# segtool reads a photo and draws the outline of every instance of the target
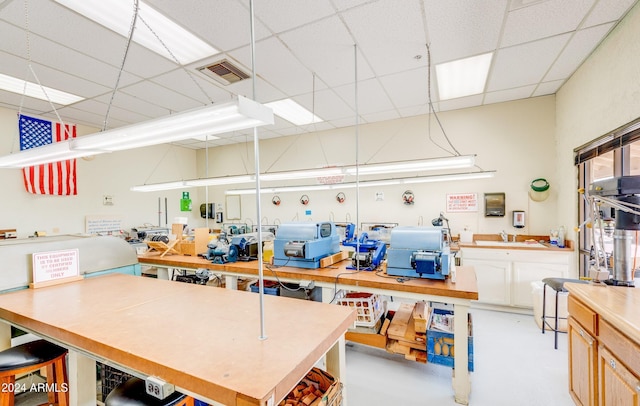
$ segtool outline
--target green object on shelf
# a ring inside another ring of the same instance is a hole
[[[180,201],[180,210],[183,211],[191,211],[192,209],[192,201],[189,196],[189,192],[183,192],[182,194],[182,198]]]

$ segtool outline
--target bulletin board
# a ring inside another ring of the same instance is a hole
[[[121,217],[112,215],[91,215],[85,217],[85,233],[90,234],[94,234],[103,235],[108,234],[122,230],[122,226],[123,220]]]

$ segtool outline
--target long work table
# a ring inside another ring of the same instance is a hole
[[[284,266],[276,267],[265,262],[263,272],[264,279],[300,283],[306,286],[307,282],[313,282],[315,286],[322,288],[322,297],[324,302],[331,302],[334,298],[337,290],[352,290],[411,299],[447,303],[454,306],[455,321],[460,320],[465,322],[454,322],[454,347],[459,348],[468,348],[468,330],[467,321],[471,300],[478,300],[478,292],[475,273],[472,267],[457,267],[455,283],[449,279],[443,280],[389,277],[385,272],[357,271],[347,269],[351,262],[345,260],[331,266],[317,269],[308,269]],[[203,268],[225,277],[227,288],[236,289],[238,277],[255,278],[259,275],[258,261],[228,263],[224,264],[214,264],[203,258],[195,256],[173,255],[161,257],[156,254],[148,253],[137,257],[142,264],[159,268],[158,277],[170,278],[173,270],[192,271]],[[456,351],[453,379],[454,396],[457,403],[468,404],[471,387],[468,366],[468,355],[466,351]]]
[[[260,337],[259,296],[250,293],[113,273],[93,278],[35,289],[25,289],[0,295],[0,320],[54,342],[69,349],[70,401],[72,405],[96,405],[95,362],[84,362],[85,358],[101,361],[141,377],[154,376],[174,385],[177,390],[214,405],[276,405],[295,386],[316,363],[325,356],[329,373],[342,380],[344,376],[344,334],[355,321],[355,312],[349,308],[287,298],[264,296],[265,323],[269,328],[265,337]]]

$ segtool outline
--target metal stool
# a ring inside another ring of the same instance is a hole
[[[32,372],[41,368],[46,367],[48,397],[48,405],[69,406],[67,375],[65,358],[68,350],[44,340],[38,340],[10,348],[0,352],[0,387],[5,388],[13,388],[15,384],[15,375]],[[13,390],[1,390],[0,395],[0,406],[13,406],[15,394]]]
[[[587,283],[587,282],[579,279],[557,278],[546,278],[541,281],[544,283],[543,290],[543,295],[542,314],[541,318],[542,324],[542,333],[545,334],[545,327],[549,327],[550,330],[554,332],[554,348],[558,349],[558,335],[559,331],[558,324],[558,320],[566,320],[566,317],[558,317],[558,298],[560,292],[568,292],[564,287],[564,282],[579,283]],[[545,320],[552,316],[546,316],[546,287],[548,286],[555,290],[555,323],[553,327]]]
[[[145,387],[145,381],[139,378],[133,377],[122,383],[111,391],[105,400],[105,406],[194,406],[194,399],[179,392],[175,392],[166,398],[161,400],[147,394]]]

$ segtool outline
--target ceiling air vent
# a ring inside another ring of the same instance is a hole
[[[250,76],[227,59],[224,59],[209,65],[198,68],[199,71],[224,85],[229,85],[249,78]]]

